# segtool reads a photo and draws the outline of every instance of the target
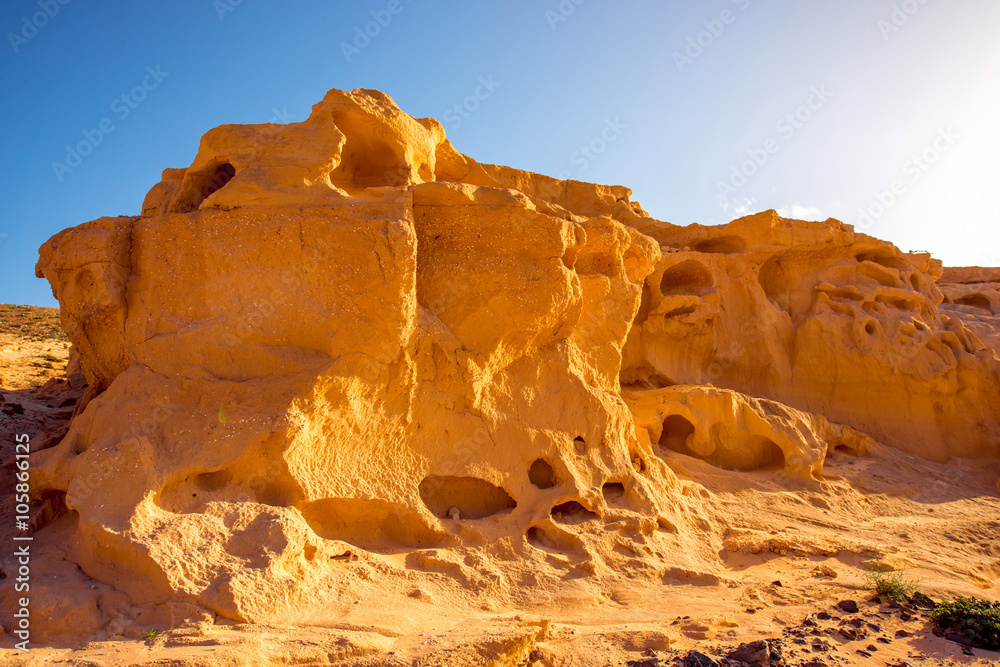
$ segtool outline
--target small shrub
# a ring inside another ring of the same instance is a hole
[[[943,629],[951,629],[966,637],[981,648],[995,651],[1000,649],[1000,602],[990,602],[985,599],[959,597],[953,601],[944,601],[935,609],[930,612],[931,621]]]
[[[919,589],[919,580],[905,579],[905,571],[892,571],[886,572],[874,570],[867,570],[862,574],[869,587],[877,594],[900,603],[907,602],[912,595]]]
[[[148,640],[153,639],[159,635],[160,633],[158,630],[150,629],[143,634],[144,639]]]

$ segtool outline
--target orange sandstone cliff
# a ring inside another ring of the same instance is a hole
[[[765,471],[786,491],[824,488],[824,462],[835,449],[866,457],[895,450],[934,462],[1000,456],[1000,277],[995,270],[945,270],[927,254],[908,254],[837,221],[789,221],[768,210],[718,227],[678,226],[650,218],[625,188],[566,181],[475,161],[455,151],[437,120],[412,118],[381,92],[333,90],[297,125],[225,125],[206,133],[190,168],[165,170],[136,216],[106,217],[63,231],[42,246],[36,273],[50,282],[89,385],[66,435],[34,456],[33,493],[50,508],[56,560],[79,567],[62,589],[38,590],[52,614],[37,621],[38,640],[150,627],[159,619],[230,619],[263,623],[308,618],[376,590],[387,607],[407,608],[446,577],[455,581],[454,605],[517,600],[541,589],[554,596],[580,578],[606,587],[621,579],[661,579],[664,572],[718,572],[725,542],[743,535],[700,507],[672,462],[681,454],[729,471]]]

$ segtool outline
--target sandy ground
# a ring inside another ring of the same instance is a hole
[[[941,466],[890,449],[869,459],[837,451],[826,460],[824,483],[814,488],[784,487],[773,471],[729,472],[680,454],[665,453],[667,463],[685,483],[684,494],[704,521],[705,533],[722,537],[717,566],[702,572],[668,565],[654,574],[621,572],[612,586],[597,587],[579,568],[570,568],[558,588],[523,582],[501,602],[485,588],[471,607],[460,575],[443,569],[432,585],[412,592],[408,603],[387,608],[375,584],[346,591],[333,602],[272,626],[240,624],[221,618],[176,626],[153,636],[35,647],[27,655],[14,650],[9,633],[0,640],[0,666],[15,665],[229,665],[423,665],[655,666],[680,664],[694,650],[720,660],[740,644],[770,638],[788,666],[1000,665],[1000,653],[972,650],[935,633],[925,610],[879,602],[865,586],[863,567],[902,568],[934,600],[961,594],[1000,599],[1000,460],[956,461]],[[64,370],[67,348],[58,337],[28,338],[0,331],[3,379],[3,431],[30,430],[36,434],[64,427],[82,391],[55,377]],[[62,578],[67,589],[96,585],[75,567],[55,558],[47,576]],[[59,555],[68,515],[38,534],[37,550]],[[682,554],[699,536],[664,532],[655,539],[666,554]],[[361,580],[372,577],[371,563],[347,561]],[[372,558],[397,565],[407,554],[381,552]],[[856,601],[857,612],[843,611],[837,603]],[[47,355],[59,358],[49,367],[37,363]]]
[[[49,379],[64,376],[70,345],[60,327],[58,309],[0,304],[0,389],[5,391],[26,389],[42,385]]]

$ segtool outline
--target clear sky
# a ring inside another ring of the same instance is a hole
[[[503,2],[428,0],[170,0],[87,2],[83,0],[5,0],[0,11],[0,126],[5,127],[0,216],[0,302],[55,305],[48,285],[32,273],[39,245],[61,229],[106,215],[135,215],[163,168],[190,165],[202,134],[220,123],[301,122],[329,88],[375,88],[387,92],[410,115],[440,119],[457,149],[477,159],[579,180],[626,185],[653,216],[678,224],[721,224],[747,212],[772,208],[807,220],[836,217],[909,250],[928,250],[949,265],[1000,265],[1000,29],[998,0],[621,0],[507,0]]]

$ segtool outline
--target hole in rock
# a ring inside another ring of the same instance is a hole
[[[633,467],[637,472],[642,473],[646,472],[646,466],[645,462],[639,454],[633,449],[629,453],[630,457]]]
[[[842,444],[837,446],[833,449],[837,454],[841,454],[845,455],[856,456],[856,452],[848,446]]]
[[[680,317],[694,313],[696,309],[694,306],[686,306],[671,310],[664,315],[665,319]]]
[[[517,504],[505,490],[481,479],[470,477],[459,477],[430,475],[419,484],[420,497],[431,512],[440,518],[456,518],[453,510],[457,510],[459,519],[480,519],[515,508]]]
[[[667,269],[662,276],[660,284],[660,291],[663,296],[690,295],[704,296],[710,293],[715,289],[711,274],[707,268],[699,262],[694,260],[686,260]]]
[[[572,524],[576,524],[599,518],[597,514],[587,509],[580,503],[576,501],[569,501],[553,507],[550,513],[554,521],[561,523]]]
[[[865,332],[870,335],[874,335],[876,332],[876,324],[872,321],[868,321],[865,326]]]
[[[318,536],[326,539],[343,541],[363,549],[374,551],[401,547],[410,548],[439,546],[445,536],[430,528],[418,513],[407,507],[379,499],[351,498],[329,498],[303,504],[299,509],[304,519]]]
[[[531,465],[529,471],[529,478],[532,484],[540,489],[546,489],[551,488],[556,485],[557,481],[552,467],[548,462],[543,459],[537,459]]]
[[[990,301],[985,295],[979,294],[973,294],[960,297],[953,302],[957,304],[970,306],[990,311]]]
[[[193,481],[195,486],[202,491],[215,491],[226,487],[232,479],[232,474],[229,470],[223,469],[224,470],[215,471],[196,475]]]
[[[307,561],[315,560],[314,559],[318,548],[311,544],[307,543],[303,549],[303,554]]]
[[[880,296],[875,299],[879,302],[899,310],[911,310],[915,307],[916,303],[912,302],[908,299],[899,297],[888,297]]]
[[[754,436],[748,445],[737,450],[726,452],[717,452],[707,460],[711,463],[729,470],[736,470],[742,472],[750,472],[763,469],[775,469],[784,467],[784,453],[777,444],[768,438],[761,436]]]
[[[729,254],[741,252],[746,249],[746,243],[742,238],[735,236],[725,236],[713,239],[706,239],[695,244],[692,249],[698,252],[707,253]]]
[[[606,503],[610,505],[615,504],[620,504],[624,498],[625,492],[625,488],[623,483],[615,482],[608,482],[603,485],[602,492]]]
[[[235,167],[227,162],[217,166],[203,185],[202,190],[203,199],[207,198],[230,182],[236,173]]]
[[[204,200],[228,184],[235,175],[236,171],[232,164],[224,160],[216,160],[201,171],[191,174],[179,195],[176,206],[179,212],[185,213],[197,210]]]
[[[693,424],[687,419],[680,415],[670,415],[664,420],[662,432],[658,442],[660,446],[665,447],[673,451],[685,454],[690,454],[687,445],[688,440],[695,430]]]
[[[334,111],[333,116],[334,123],[347,136],[342,151],[340,165],[329,174],[332,184],[350,189],[359,188],[409,185],[413,180],[411,162],[407,157],[405,148],[380,127],[346,111]]]
[[[583,437],[578,436],[574,438],[574,446],[577,453],[583,455],[586,451],[586,442]]]

